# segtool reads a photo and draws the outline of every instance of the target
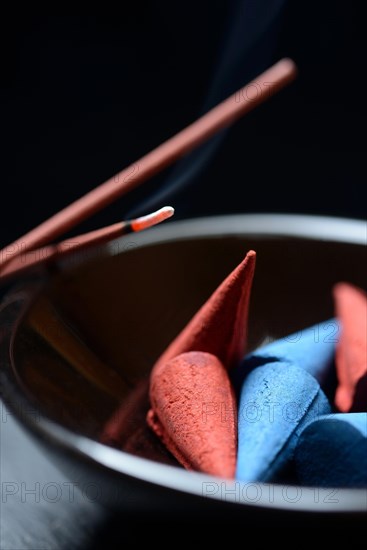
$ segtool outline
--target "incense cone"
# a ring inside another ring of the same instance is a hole
[[[246,377],[242,386],[238,414],[238,451],[236,477],[244,482],[269,482],[278,481],[279,477],[291,462],[299,434],[309,422],[317,417],[331,412],[329,404],[317,381],[302,368],[286,363],[273,362],[255,369]]]
[[[300,436],[295,452],[295,466],[299,482],[304,485],[326,487],[367,487],[367,413],[348,413],[323,416],[310,423]]]
[[[230,381],[226,371],[237,364],[243,356],[245,350],[247,335],[247,321],[251,287],[254,272],[256,255],[254,251],[249,251],[245,258],[229,276],[221,284],[156,362],[151,374],[150,395],[151,409],[147,416],[147,422],[175,457],[187,468],[225,477],[234,477],[236,450],[236,432],[234,415],[229,422],[222,422],[221,413],[234,409],[235,405]],[[204,414],[207,421],[203,422],[204,407],[214,407],[215,414]]]
[[[182,331],[173,341],[157,361],[156,366],[163,364],[183,353],[191,351],[201,351],[213,354],[221,361],[225,368],[230,369],[240,361],[244,355],[247,336],[247,323],[250,295],[255,265],[256,253],[252,250],[247,253],[245,258],[231,274],[225,279]]]
[[[336,392],[335,403],[339,410],[343,412],[353,411],[358,412],[367,411],[367,297],[364,291],[347,283],[340,283],[334,286],[334,297],[336,314],[341,323],[341,333],[336,352],[336,369],[338,381],[338,387]]]
[[[321,384],[326,383],[333,372],[336,348],[336,343],[339,337],[340,327],[337,319],[330,319],[328,320],[307,328],[258,348],[246,356],[239,366],[235,369],[232,379],[236,388],[240,388],[245,377],[255,368],[275,361],[286,364],[291,364],[302,368],[310,374]]]
[[[227,371],[217,357],[209,353],[192,351],[178,356],[166,362],[160,362],[152,371],[150,387],[151,409],[147,416],[147,422],[169,450],[186,469],[195,470],[222,477],[233,478],[235,473],[236,459],[236,403]]]

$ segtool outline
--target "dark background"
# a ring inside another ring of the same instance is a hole
[[[233,1],[229,2],[205,1],[182,5],[164,0],[157,3],[122,3],[122,16],[6,16],[1,21],[1,116],[2,124],[0,245],[5,245],[108,178],[172,135],[283,56],[292,57],[298,65],[299,75],[295,83],[239,122],[225,135],[201,172],[188,173],[194,159],[169,170],[119,201],[77,229],[75,233],[117,221],[131,213],[145,213],[148,208],[173,203],[177,218],[229,212],[295,212],[334,215],[360,218],[365,216],[365,208],[360,196],[365,176],[365,148],[362,112],[366,91],[363,76],[365,68],[366,36],[363,20],[354,3],[336,0],[331,2],[269,0],[265,2]],[[183,189],[151,204],[144,201],[178,174],[186,176]]]
[[[361,197],[365,174],[365,125],[362,118],[366,94],[364,79],[366,47],[365,21],[353,2],[332,1],[238,0],[176,3],[162,0],[158,3],[122,3],[120,16],[3,16],[0,29],[1,178],[0,246],[4,246],[143,155],[263,71],[283,56],[294,58],[300,73],[296,82],[189,157],[75,229],[75,234],[169,203],[176,207],[176,218],[242,212],[292,212],[365,218],[365,204]],[[54,507],[34,504],[31,497],[25,506],[17,497],[2,506],[3,530],[0,539],[1,548],[86,548],[97,535],[97,541],[121,542],[120,520],[106,520],[104,511],[79,497],[72,505],[65,500]],[[65,481],[10,420],[2,424],[1,479],[32,483],[52,480]]]

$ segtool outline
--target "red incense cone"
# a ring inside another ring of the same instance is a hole
[[[177,460],[186,468],[224,477],[234,477],[236,464],[236,431],[235,400],[227,370],[237,364],[243,357],[246,345],[248,309],[256,256],[255,251],[249,251],[244,260],[222,283],[156,362],[151,374],[149,395],[152,409],[147,414],[147,422]],[[229,419],[227,411],[231,411]]]
[[[160,362],[153,370],[151,375],[150,392],[152,410],[148,411],[147,420],[149,425],[170,451],[185,468],[223,477],[233,478],[235,474],[237,441],[236,412],[236,404],[231,384],[226,370],[218,358],[208,353],[195,351],[182,354],[166,362]]]
[[[247,323],[250,295],[255,265],[256,253],[250,249],[245,258],[231,274],[225,279],[182,331],[168,347],[155,364],[161,365],[180,354],[189,351],[203,351],[215,355],[224,365],[228,369],[237,364],[243,356],[245,351],[247,335]]]
[[[347,283],[338,283],[333,290],[336,314],[341,323],[341,334],[336,351],[336,371],[339,385],[336,392],[335,403],[341,412],[353,411],[358,412],[367,411],[367,297],[364,291]]]

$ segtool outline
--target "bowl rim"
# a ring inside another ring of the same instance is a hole
[[[255,482],[245,482],[216,477],[198,472],[193,472],[140,457],[107,446],[85,436],[77,434],[41,414],[24,415],[14,399],[24,407],[29,407],[29,401],[14,381],[2,376],[1,391],[4,401],[19,422],[48,443],[73,455],[92,462],[116,474],[126,476],[161,487],[203,498],[208,498],[241,505],[283,510],[309,512],[367,512],[367,489],[325,488]],[[108,258],[132,247],[125,244],[133,243],[133,247],[144,247],[176,240],[182,240],[233,236],[286,237],[366,245],[367,221],[361,220],[324,216],[260,213],[201,217],[170,222],[138,234],[127,235],[104,246]],[[22,315],[18,313],[15,328],[9,336],[7,351],[9,367],[14,376],[12,351],[18,322]],[[5,307],[12,302],[12,289],[7,300],[0,304],[0,322]],[[20,291],[16,288],[13,293],[15,302]]]

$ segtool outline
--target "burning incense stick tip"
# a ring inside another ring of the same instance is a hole
[[[166,206],[150,214],[143,216],[131,221],[131,227],[132,231],[137,232],[143,230],[159,223],[173,216],[174,212],[174,208],[170,206]]]

